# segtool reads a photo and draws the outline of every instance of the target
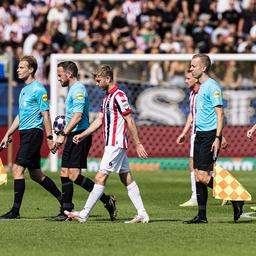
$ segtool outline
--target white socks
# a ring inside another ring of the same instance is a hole
[[[141,198],[139,189],[135,181],[134,181],[129,185],[127,187],[128,195],[137,211],[138,215],[143,215],[141,216],[147,215],[146,211],[145,209]]]
[[[192,194],[191,199],[193,199],[197,200],[196,189],[196,185],[195,174],[193,170],[191,173],[190,171],[191,179],[191,184]]]
[[[85,217],[87,218],[88,217],[91,210],[95,205],[98,200],[102,195],[104,192],[105,186],[100,185],[96,184],[95,184],[93,189],[90,193],[85,205],[83,209],[80,213],[80,217],[85,218]]]

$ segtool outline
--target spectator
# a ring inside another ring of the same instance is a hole
[[[65,1],[63,0],[56,0],[55,7],[51,8],[49,11],[47,18],[47,20],[50,24],[50,27],[53,22],[57,22],[59,23],[58,30],[61,33],[67,36],[69,24],[68,23],[70,18],[68,9],[65,6]]]
[[[14,0],[12,5],[8,0],[3,0],[0,6],[0,49],[2,53],[7,47],[16,54],[15,49],[21,45],[24,49],[24,54],[30,54],[37,41],[41,41],[42,45],[40,54],[44,59],[46,67],[46,78],[48,75],[50,53],[97,53],[150,53],[156,51],[162,53],[193,53],[197,52],[218,53],[256,53],[256,29],[255,0],[168,0],[164,1],[154,0],[149,1],[131,0],[92,0],[50,0],[38,1]],[[164,78],[169,79],[173,69],[172,64],[164,63]]]

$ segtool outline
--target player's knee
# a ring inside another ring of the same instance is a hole
[[[101,185],[105,185],[105,182],[107,178],[107,176],[100,173],[96,173],[98,174],[95,176],[95,184]]]
[[[121,182],[126,186],[130,185],[133,181],[133,179],[130,173],[123,173],[119,175],[120,177]]]
[[[68,172],[68,168],[62,168],[61,171],[61,177],[68,177],[69,176]]]
[[[77,178],[79,174],[79,173],[72,172],[71,174],[70,172],[68,176],[71,181],[75,181]]]
[[[207,184],[208,182],[208,177],[207,173],[198,173],[197,176],[198,181],[204,184]]]

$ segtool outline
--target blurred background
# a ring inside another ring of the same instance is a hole
[[[158,54],[193,54],[197,53],[222,54],[256,54],[256,0],[155,0],[151,1],[133,0],[40,0],[29,1],[21,0],[8,1],[1,0],[0,8],[0,138],[5,133],[11,118],[17,114],[19,93],[23,85],[17,78],[16,71],[19,58],[24,55],[32,55],[36,57],[39,67],[36,75],[38,80],[42,82],[50,93],[50,81],[50,58],[51,54]],[[135,170],[153,171],[157,170],[188,169],[189,135],[184,146],[177,146],[175,142],[185,123],[189,110],[189,91],[184,82],[184,72],[189,66],[189,61],[166,61],[138,61],[106,62],[114,66],[116,80],[120,86],[128,95],[139,129],[141,139],[150,155],[149,160],[142,162],[137,159],[132,142],[128,154],[131,158],[131,167]],[[223,60],[214,61],[211,76],[220,82],[223,90],[225,111],[225,123],[224,134],[229,144],[228,149],[221,152],[220,162],[229,170],[242,170],[249,171],[256,169],[255,154],[255,142],[246,140],[246,130],[256,122],[256,58],[249,61]],[[84,82],[88,90],[91,104],[90,112],[91,122],[99,109],[102,94],[93,83],[91,72],[100,62],[90,61],[77,61],[80,80]],[[90,153],[89,170],[97,170],[103,148],[101,131],[94,135],[93,146]],[[7,151],[1,151],[1,157],[5,165],[12,163],[19,141],[16,133],[8,156]],[[59,91],[58,110],[59,114],[64,113],[64,104],[65,92]],[[49,152],[44,144],[42,151],[45,169],[49,168]],[[11,54],[11,61],[5,54]]]

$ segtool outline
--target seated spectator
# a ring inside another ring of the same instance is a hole
[[[47,16],[47,20],[50,24],[51,25],[52,23],[57,21],[59,23],[58,30],[61,33],[65,35],[67,35],[69,30],[69,24],[70,17],[68,9],[65,6],[65,1],[63,0],[56,0],[55,5],[55,6],[50,9],[48,14]]]

